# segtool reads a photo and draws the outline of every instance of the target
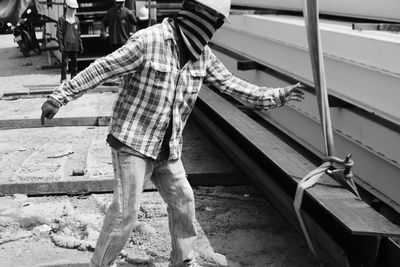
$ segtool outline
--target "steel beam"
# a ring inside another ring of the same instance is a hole
[[[389,33],[376,34],[352,31],[350,26],[331,24],[321,21],[321,34],[323,42],[324,56],[329,93],[337,97],[400,125],[400,110],[398,106],[398,84],[400,84],[400,35]],[[302,19],[285,16],[277,16],[271,15],[265,16],[246,15],[242,16],[231,16],[232,24],[227,24],[213,36],[213,42],[257,62],[285,73],[307,84],[312,84],[312,74],[304,25]]]
[[[299,177],[316,167],[300,153],[293,142],[287,140],[279,133],[268,127],[265,128],[241,112],[216,93],[203,87],[193,115],[196,120],[203,125],[216,141],[254,184],[282,215],[298,229],[299,228],[293,206],[294,193]],[[317,257],[328,266],[375,266],[381,250],[381,242],[384,236],[400,235],[400,229],[388,221],[365,203],[359,200],[347,190],[338,186],[332,179],[324,176],[321,182],[316,186],[308,190],[302,205],[302,211],[312,239],[317,248]]]
[[[398,192],[400,185],[400,137],[397,131],[371,120],[368,116],[360,114],[353,109],[341,108],[331,108],[331,113],[334,132],[335,149],[338,156],[343,157],[351,152],[356,163],[353,169],[356,176],[356,181],[368,191],[396,210],[400,213],[400,196]],[[316,155],[323,157],[323,142],[316,98],[311,92],[306,92],[306,99],[302,102],[293,102],[281,108],[257,113],[290,136],[301,143]],[[269,69],[241,71],[236,70],[237,61],[244,61],[243,57],[233,53],[223,53],[222,49],[214,46],[214,52],[221,61],[236,75],[259,85],[274,87],[282,87],[296,81],[289,81],[277,72]]]
[[[387,0],[380,2],[373,0],[354,0],[350,1],[346,0],[338,0],[334,1],[328,0],[319,0],[319,7],[321,14],[359,18],[374,19],[388,21],[400,21],[398,14],[398,10],[400,10],[400,2],[396,0]],[[295,11],[302,12],[302,6],[301,1],[281,0],[232,0],[232,5],[237,5],[242,7],[271,9]]]

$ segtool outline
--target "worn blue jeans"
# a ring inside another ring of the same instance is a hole
[[[91,262],[91,266],[111,266],[127,242],[136,222],[140,206],[140,200],[145,180],[150,179],[155,185],[167,205],[172,246],[170,266],[183,266],[185,261],[194,260],[194,243],[197,233],[194,222],[195,218],[195,208],[193,191],[187,179],[184,168],[180,159],[174,160],[160,159],[156,160],[127,152],[122,149],[112,149],[112,158],[115,176],[115,184],[113,200],[105,216],[102,228]]]

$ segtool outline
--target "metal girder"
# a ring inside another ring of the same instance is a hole
[[[351,152],[356,163],[352,170],[356,176],[356,182],[362,185],[368,191],[382,200],[400,213],[400,196],[398,192],[400,185],[400,138],[399,133],[367,118],[350,109],[342,108],[331,108],[331,113],[334,132],[335,149],[338,156],[343,157]],[[267,111],[256,112],[261,116],[302,144],[312,152],[322,157],[324,153],[322,133],[319,118],[316,97],[311,93],[306,91],[305,100],[301,102],[292,102],[284,107]],[[243,60],[243,57],[237,57],[233,54],[228,55],[223,53],[215,47],[214,52],[221,61],[236,75],[256,84],[272,87],[280,87],[288,85],[288,81],[278,75],[280,73],[272,73],[265,70],[256,70],[240,71],[236,70],[237,60]]]
[[[212,135],[214,140],[239,167],[256,187],[287,220],[298,230],[299,226],[293,207],[294,192],[300,177],[315,166],[300,153],[297,146],[286,138],[282,137],[282,133],[271,128],[262,126],[241,112],[216,93],[203,87],[193,113],[194,118]],[[307,191],[301,210],[307,226],[310,230],[311,238],[316,246],[317,256],[327,266],[375,266],[381,254],[390,255],[394,259],[399,250],[392,246],[388,250],[380,244],[389,236],[400,234],[398,226],[394,225],[348,191],[337,184],[325,175],[324,179],[316,186]]]
[[[378,2],[374,0],[360,0],[356,1],[340,0],[333,1],[329,0],[319,0],[320,12],[322,14],[360,18],[374,19],[388,21],[400,21],[398,14],[400,7],[400,2],[396,0],[386,0],[382,2]],[[302,1],[282,0],[232,0],[232,5],[237,5],[245,7],[285,10],[302,12]]]
[[[351,26],[335,25],[322,22],[321,26],[326,74],[329,93],[337,97],[388,120],[400,124],[400,110],[398,106],[398,84],[400,84],[400,35],[388,33],[377,33],[352,32]],[[312,74],[306,37],[303,21],[299,18],[293,18],[270,15],[266,16],[247,15],[243,16],[230,16],[232,24],[227,24],[217,32],[213,38],[213,42],[257,62],[283,72],[307,84],[312,84]]]

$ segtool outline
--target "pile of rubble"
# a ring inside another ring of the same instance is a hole
[[[68,248],[76,248],[80,250],[93,250],[94,246],[99,234],[99,220],[101,220],[101,216],[89,215],[82,216],[76,213],[74,205],[68,200],[63,200],[60,202],[36,203],[29,200],[27,196],[18,194],[11,197],[5,197],[1,198],[0,219],[0,244],[10,242],[29,237],[43,238],[48,237],[58,246]]]

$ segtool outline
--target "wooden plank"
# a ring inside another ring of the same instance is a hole
[[[26,91],[14,92],[8,92],[4,93],[4,95],[0,97],[0,100],[11,100],[29,98],[38,98],[43,97],[50,94],[57,88],[58,84],[42,84],[40,85],[26,85],[27,90]],[[117,86],[101,85],[87,92],[86,94],[101,93],[117,93],[119,89],[119,87]]]
[[[76,180],[60,181],[46,182],[24,183],[16,183],[0,184],[0,196],[17,194],[36,195],[70,194],[102,193],[108,193],[113,192],[115,183],[113,177],[110,177],[93,180]],[[228,186],[245,185],[249,183],[242,179],[236,174],[223,173],[219,174],[212,173],[194,174],[188,173],[188,181],[193,186],[207,186],[211,187],[218,186]],[[143,191],[156,190],[154,185],[151,181],[146,181]]]
[[[291,177],[290,188],[287,189],[289,194],[293,197],[298,180],[292,177],[301,178],[316,167],[294,149],[284,142],[276,135],[270,132],[260,125],[253,121],[249,120],[247,116],[235,108],[211,90],[203,88],[200,94],[200,98],[204,105],[208,105],[234,129],[248,141],[249,145],[262,155],[267,158]],[[380,215],[364,202],[360,201],[352,194],[338,185],[332,186],[335,182],[326,175],[319,186],[311,189],[306,192],[319,206],[326,208],[330,215],[334,218],[353,234],[380,235],[389,235],[400,236],[400,228],[389,221]],[[328,182],[327,189],[322,193],[318,193],[325,182]],[[335,195],[340,197],[334,198]]]
[[[46,120],[46,125],[51,126],[67,126],[90,125],[105,125],[111,113],[112,107],[117,95],[118,94],[107,92],[106,93],[88,94],[84,95],[78,99],[69,103],[61,108],[54,118],[53,120]],[[1,101],[0,108],[0,129],[11,128],[41,127],[40,123],[41,107],[47,98],[41,97],[43,98],[21,99],[17,99],[13,101]]]
[[[66,118],[55,118],[49,121],[46,121],[44,127],[51,127],[74,126],[107,126],[111,117],[68,117]],[[36,119],[23,119],[1,120],[0,123],[0,129],[11,129],[32,128],[38,128],[43,127],[40,122],[40,118]]]
[[[0,184],[0,194],[5,195],[19,194],[34,195],[62,194],[80,194],[94,192],[113,192],[114,180],[112,179],[102,179],[95,181],[90,180],[66,181],[40,182],[42,183],[14,183]]]

